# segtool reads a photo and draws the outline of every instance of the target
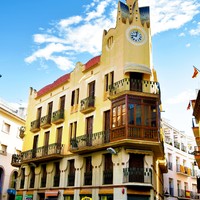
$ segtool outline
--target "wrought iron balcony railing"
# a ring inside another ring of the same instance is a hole
[[[124,168],[123,171],[123,182],[126,183],[141,183],[152,184],[152,169],[150,168]]]
[[[109,130],[104,131],[91,134],[85,135],[84,135],[71,139],[71,146],[72,150],[74,148],[80,148],[78,149],[89,146],[101,145],[107,143],[109,143],[110,139],[109,140],[110,135]]]
[[[51,114],[41,117],[40,124],[41,127],[43,128],[47,128],[51,126]]]
[[[81,104],[80,111],[84,113],[87,113],[92,111],[95,110],[95,96],[90,96],[86,98],[82,100],[81,99]]]
[[[59,109],[61,110],[58,110],[54,112],[53,112],[51,121],[53,122],[51,123],[57,124],[62,123],[64,120],[64,109]]]
[[[128,91],[132,91],[145,93],[154,94],[160,94],[160,87],[158,82],[156,82],[144,80],[133,79],[125,78],[109,86],[109,95],[111,96],[116,95],[123,92]]]
[[[12,156],[11,165],[15,167],[19,167],[21,164],[22,159],[22,155],[20,154],[13,154]]]
[[[36,149],[33,149],[28,151],[22,152],[22,158],[21,162],[26,162],[32,160],[32,159],[37,160],[37,159],[39,160],[46,159],[46,157],[52,157],[52,159],[62,156],[63,156],[63,150],[64,145],[55,143],[47,146],[43,146]]]
[[[36,119],[38,120],[35,120],[31,122],[31,126],[30,131],[35,132],[39,131],[40,129],[40,119]]]

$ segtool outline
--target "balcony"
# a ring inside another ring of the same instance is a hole
[[[148,96],[151,96],[155,97],[155,95],[160,95],[160,89],[159,84],[160,83],[151,81],[134,79],[125,78],[109,86],[109,98],[112,99],[117,97],[120,95],[126,94],[126,93],[130,94],[134,91],[134,95],[141,95],[141,93],[145,93],[142,95],[148,94]]]
[[[85,135],[84,135],[71,139],[71,146],[70,151],[73,152],[93,151],[99,149],[103,148],[106,145],[104,144],[109,144],[110,138],[109,139],[110,135],[109,130],[106,131],[104,131],[91,134]]]
[[[178,197],[182,198],[186,198],[191,199],[189,198],[195,199],[197,198],[193,198],[192,197],[196,197],[196,193],[192,192],[188,190],[180,189],[178,189]]]
[[[176,167],[176,171],[178,174],[187,175],[185,176],[190,176],[191,174],[191,169],[185,166],[177,164]]]
[[[21,154],[13,154],[12,156],[11,165],[14,167],[20,167],[21,165],[22,158]]]
[[[53,121],[51,122],[55,124],[59,124],[63,122],[64,122],[64,109],[59,109],[61,110],[56,110],[58,111],[53,112],[51,121]]]
[[[46,129],[44,128],[49,128],[51,125],[51,115],[50,114],[42,117],[41,118],[40,123],[40,127]]]
[[[128,185],[132,185],[145,186],[146,183],[146,186],[151,186],[152,182],[152,169],[150,168],[124,168],[123,171],[123,182],[127,184]]]
[[[168,137],[165,137],[165,143],[166,143],[172,146],[172,139]]]
[[[180,149],[180,143],[176,141],[174,141],[174,147],[177,147],[175,148]]]
[[[158,128],[152,127],[145,127],[130,125],[128,125],[128,135],[126,135],[126,127],[119,127],[111,130],[110,137],[110,142],[123,139],[133,139],[140,140],[157,141],[158,143],[159,139],[159,132]]]
[[[200,131],[199,133],[200,130],[198,125],[198,121],[194,118],[192,118],[192,127],[193,133],[195,138],[200,137]]]
[[[187,151],[186,148],[186,147],[182,142],[181,145],[181,150],[185,152]]]
[[[80,111],[85,114],[91,112],[95,110],[95,98],[94,96],[90,96],[86,98],[82,100],[81,99],[81,104]]]
[[[21,162],[23,163],[34,162],[39,162],[48,160],[52,160],[61,158],[65,155],[63,155],[64,145],[55,143],[47,146],[43,146],[36,149],[33,149],[28,151],[22,152],[22,158]]]
[[[34,133],[39,131],[40,129],[40,119],[38,119],[36,120],[31,122],[31,126],[30,131]]]

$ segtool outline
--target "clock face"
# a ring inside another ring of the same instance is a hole
[[[126,34],[128,41],[137,46],[140,45],[142,45],[146,43],[147,39],[147,34],[145,30],[143,30],[145,29],[139,26],[132,26],[128,28],[126,32]]]
[[[136,30],[132,30],[130,33],[130,36],[133,41],[136,42],[141,42],[143,39],[142,33],[138,30],[134,29]]]

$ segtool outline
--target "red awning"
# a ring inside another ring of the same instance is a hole
[[[58,196],[59,191],[55,190],[51,191],[46,191],[45,194],[46,197],[53,196]]]

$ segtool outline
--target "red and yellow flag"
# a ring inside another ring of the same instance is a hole
[[[199,72],[199,70],[194,66],[193,65],[194,71],[192,78],[196,78]]]

